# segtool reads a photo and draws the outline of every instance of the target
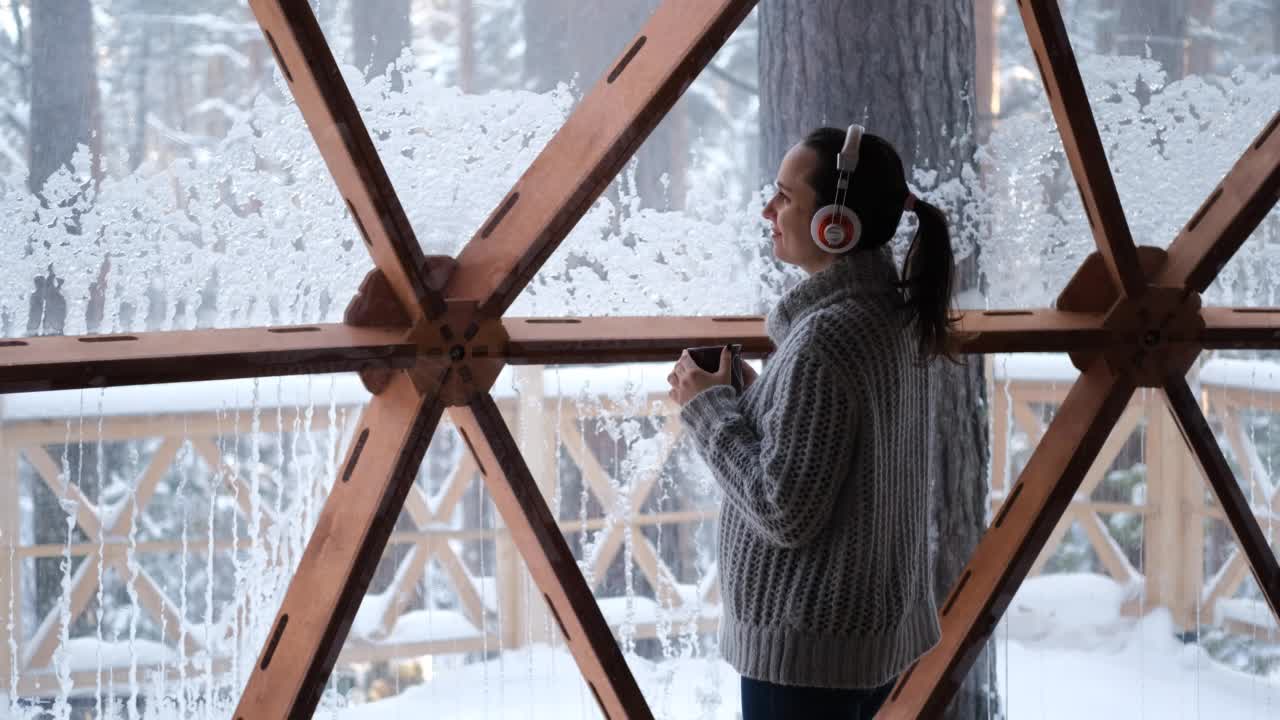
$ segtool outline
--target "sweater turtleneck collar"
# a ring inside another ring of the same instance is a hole
[[[891,295],[897,293],[898,274],[888,247],[867,252],[856,252],[840,256],[828,267],[804,279],[786,293],[766,318],[766,332],[776,346],[780,346],[794,326],[804,317],[816,310],[852,297],[874,295]]]

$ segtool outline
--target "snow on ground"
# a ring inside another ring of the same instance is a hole
[[[1120,616],[1119,609],[1126,596],[1125,589],[1107,577],[1083,574],[1062,574],[1032,578],[1019,590],[996,634],[999,680],[1009,719],[1036,718],[1055,720],[1070,718],[1140,718],[1273,719],[1280,716],[1280,673],[1268,679],[1242,673],[1215,662],[1196,645],[1184,645],[1174,638],[1171,617],[1162,607],[1147,613],[1141,620]]]
[[[1267,679],[1239,672],[1216,663],[1197,647],[1176,641],[1168,613],[1158,608],[1140,620],[1119,614],[1128,590],[1106,577],[1085,574],[1058,574],[1029,579],[1015,597],[995,636],[999,651],[997,672],[1009,720],[1078,720],[1082,718],[1155,719],[1273,719],[1280,716],[1280,675]],[[599,717],[589,690],[580,679],[570,655],[561,647],[536,646],[506,653],[499,659],[436,672],[431,680],[386,700],[348,708],[335,715],[341,720],[389,720],[409,718],[570,720]],[[702,658],[653,662],[631,655],[627,660],[658,718],[677,720],[733,720],[739,713],[738,675],[722,660]]]

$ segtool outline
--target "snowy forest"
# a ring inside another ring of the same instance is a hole
[[[0,0],[0,338],[337,323],[372,262],[246,0]],[[808,129],[862,122],[903,149],[912,190],[948,213],[961,279],[955,304],[963,308],[1047,308],[1095,244],[1015,2],[1011,0],[762,0],[515,302],[510,316],[762,315],[802,276],[773,259],[762,213],[781,154]],[[0,718],[213,718],[232,714],[369,395],[355,376],[328,375],[0,395]],[[1223,517],[1158,401],[1146,397],[1012,603],[949,714],[954,718],[1164,717],[1272,718],[1280,707],[1280,634]],[[659,0],[314,0],[310,3],[426,255],[456,255],[656,8]],[[656,717],[737,718],[737,676],[717,651],[716,487],[668,406],[663,365],[506,368],[493,390]],[[454,427],[439,428],[316,714],[324,718],[601,717]],[[1061,6],[1134,239],[1164,248],[1280,107],[1280,0],[1062,0]],[[934,579],[944,595],[1077,373],[1064,356],[979,356],[951,373],[962,393],[937,454],[956,460],[937,490]],[[1263,529],[1274,541],[1280,494],[1280,358],[1273,353],[1216,350],[1198,360],[1190,378]],[[1204,296],[1205,305],[1280,307],[1280,213],[1271,212]],[[842,63],[815,73],[796,54],[800,43]],[[867,27],[822,34],[824,13]],[[915,223],[905,219],[893,248],[901,262]]]

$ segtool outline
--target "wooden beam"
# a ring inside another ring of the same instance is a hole
[[[942,636],[939,644],[905,672],[878,717],[884,719],[941,716],[1055,525],[1059,522],[1096,456],[1135,392],[1131,379],[1110,375],[1101,359],[1096,361],[1071,389],[990,528],[986,531],[967,567],[941,609]]]
[[[990,489],[993,496],[1003,496],[1007,494],[1007,478],[1011,464],[1010,442],[1012,415],[1010,399],[1012,392],[1009,377],[995,379],[992,358],[985,358],[986,372],[988,379],[988,393],[992,400],[992,425],[991,474]]]
[[[1158,285],[1185,286],[1192,292],[1203,293],[1212,281],[1276,203],[1280,192],[1280,131],[1279,110],[1179,233],[1170,246],[1168,260],[1159,276]]]
[[[1116,342],[1115,337],[1102,326],[1103,316],[1099,314],[1061,311],[1049,309],[1010,309],[1006,310],[968,310],[958,313],[954,339],[959,351],[965,353],[1048,352],[1064,352],[1077,349],[1099,349],[1111,346]]]
[[[403,368],[412,366],[416,351],[413,345],[403,342],[405,328],[357,328],[337,323],[308,326],[157,332],[117,335],[49,336],[0,341],[0,393],[8,393],[128,385],[350,371],[372,368]]]
[[[1096,520],[1096,506],[1088,501],[1091,494],[1106,477],[1107,472],[1143,417],[1143,404],[1131,403],[1108,435],[1075,494],[1072,505],[1053,529],[1027,574],[1031,576],[1039,574],[1055,552],[1063,537],[1074,522],[1080,522],[1083,530],[1090,531],[1084,525],[1092,519]],[[1125,581],[1130,578],[1116,575],[1117,580]],[[1091,543],[1099,538],[1090,532]],[[1100,557],[1105,550],[1095,547]]]
[[[450,415],[475,457],[492,499],[524,556],[527,567],[561,627],[567,645],[606,717],[651,720],[652,714],[560,530],[491,397],[483,394],[467,406],[450,409]]]
[[[335,183],[377,268],[383,272],[401,305],[413,321],[425,314],[428,320],[437,318],[445,312],[444,297],[427,276],[422,250],[318,23],[307,0],[250,0],[250,5]]]
[[[483,627],[485,613],[483,600],[465,567],[449,544],[448,538],[439,538],[432,545],[434,553],[444,571],[450,576],[458,596],[465,617],[478,628]]]
[[[319,518],[315,530],[286,593],[283,604],[238,705],[234,718],[281,717],[309,717],[316,705],[418,469],[422,457],[444,410],[433,394],[419,395],[406,373],[397,372],[384,392],[374,397],[361,418],[356,435]]]
[[[1146,284],[1138,259],[1138,253],[1129,228],[1058,3],[1054,0],[1021,0],[1017,4],[1021,12],[1032,50],[1044,81],[1047,95],[1097,245],[1121,298],[1136,298],[1144,292]]]
[[[1245,349],[1280,350],[1280,308],[1209,307],[1201,310],[1201,316],[1205,322],[1205,327],[1201,332],[1199,342],[1205,349]]]
[[[742,343],[745,357],[764,357],[775,349],[765,333],[764,318],[752,316],[737,317],[617,317],[579,318],[503,318],[502,324],[509,337],[506,362],[515,365],[545,365],[579,363],[604,363],[674,361],[686,347]]]
[[[406,604],[411,600],[429,562],[433,546],[442,541],[434,539],[429,542],[414,544],[402,559],[390,584],[385,591],[389,595],[375,629],[371,636],[374,639],[384,638],[391,633]]]
[[[96,505],[85,496],[79,486],[64,481],[58,465],[43,446],[33,446],[22,449],[22,453],[52,494],[61,500],[67,500],[75,504],[74,514],[77,524],[91,542],[96,542],[102,535],[101,521]]]
[[[1221,406],[1219,417],[1238,464],[1245,475],[1246,484],[1254,496],[1268,501],[1280,497],[1280,492],[1271,489],[1262,480],[1269,476],[1252,440],[1245,432],[1239,416],[1239,410],[1234,406],[1216,403]]]
[[[458,256],[459,266],[447,285],[446,297],[476,300],[487,317],[499,317],[508,307],[723,44],[756,4],[755,0],[706,0],[692,4],[683,0],[666,0],[584,99]]]
[[[61,599],[48,612],[42,620],[28,644],[29,648],[22,665],[23,669],[37,669],[49,666],[60,642],[63,625]],[[97,555],[88,555],[70,578],[66,595],[66,616],[68,625],[74,622],[84,611],[98,586],[97,579],[101,564]]]
[[[1259,588],[1276,618],[1280,621],[1280,565],[1270,547],[1214,436],[1212,431],[1184,377],[1169,377],[1164,384],[1165,396],[1187,444],[1191,449],[1226,513],[1229,522],[1257,580]]]

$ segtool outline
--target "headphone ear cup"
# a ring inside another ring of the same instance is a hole
[[[840,254],[850,251],[856,246],[861,234],[861,223],[856,213],[849,208],[838,205],[828,205],[818,210],[811,221],[811,239],[823,251],[833,254]]]

